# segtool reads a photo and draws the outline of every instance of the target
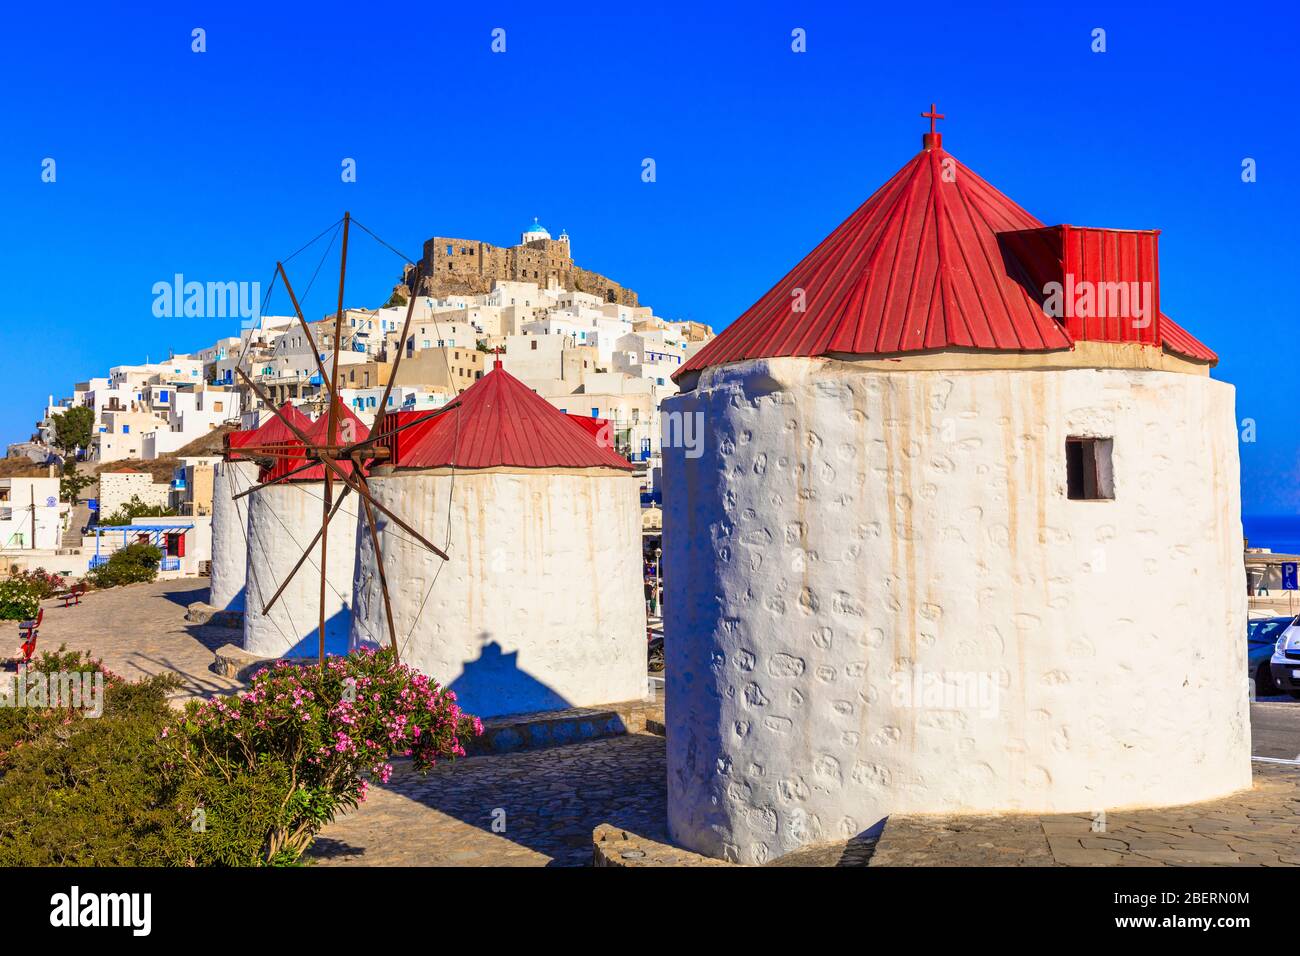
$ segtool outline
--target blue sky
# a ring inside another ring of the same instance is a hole
[[[623,4],[493,4],[458,12],[451,4],[140,4],[130,15],[107,5],[8,5],[0,34],[3,134],[0,138],[0,288],[8,333],[0,357],[0,438],[25,439],[47,396],[114,365],[196,348],[235,330],[231,321],[154,319],[151,286],[178,273],[202,281],[268,281],[275,259],[286,256],[347,210],[409,255],[434,233],[511,244],[532,217],[571,234],[576,261],[635,289],[658,314],[726,326],[919,149],[923,110],[937,100],[948,150],[1045,222],[1161,229],[1162,307],[1221,354],[1215,374],[1238,387],[1238,417],[1255,419],[1257,441],[1241,445],[1245,511],[1300,511],[1300,428],[1294,422],[1296,227],[1297,85],[1291,72],[1300,19],[1293,6],[1092,5],[1003,4],[994,13],[971,4]],[[398,258],[358,236],[349,273],[349,306],[383,303],[400,271]],[[333,276],[314,289],[305,311],[319,316],[331,308]],[[206,29],[207,53],[190,52],[192,28]],[[807,30],[807,53],[790,52],[793,28]],[[506,29],[506,54],[491,53],[491,30]],[[1106,29],[1107,52],[1091,53],[1091,30]],[[1241,182],[1241,161],[1257,160],[1258,182]],[[57,182],[41,183],[43,158],[57,160]],[[357,160],[357,182],[340,181],[343,158]],[[658,182],[641,182],[643,158],[655,158]]]

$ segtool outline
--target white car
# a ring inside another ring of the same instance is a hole
[[[1275,643],[1273,655],[1270,660],[1270,668],[1274,681],[1279,688],[1294,698],[1300,699],[1300,618],[1296,618],[1280,635]]]

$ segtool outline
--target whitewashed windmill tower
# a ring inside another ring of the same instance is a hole
[[[933,125],[920,152],[675,376],[684,392],[664,402],[666,415],[700,415],[706,433],[702,457],[664,447],[664,537],[669,829],[675,841],[701,852],[754,864],[812,842],[845,839],[895,812],[1096,811],[1204,800],[1250,785],[1249,737],[1242,657],[1245,614],[1234,390],[1208,376],[1216,355],[1159,310],[1158,232],[1045,226],[945,152]]]

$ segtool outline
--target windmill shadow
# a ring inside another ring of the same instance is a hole
[[[528,849],[549,859],[540,862],[549,866],[589,866],[592,858],[591,830],[606,822],[656,840],[666,840],[666,783],[664,739],[650,734],[630,734],[542,748],[464,757],[439,763],[427,776],[411,772],[375,786],[482,831],[472,842],[483,848],[497,841]],[[480,651],[448,686],[465,712],[487,719],[521,713],[568,709],[573,705],[553,688],[520,668],[518,652],[506,652],[489,632],[479,633]],[[420,829],[429,823],[400,814],[379,833],[341,830],[321,845],[321,856],[340,855],[365,863],[367,842],[404,839],[401,828],[411,826],[410,840],[428,854],[418,862],[434,865],[461,865],[454,848],[423,840]]]
[[[447,688],[456,693],[458,704],[467,712],[483,718],[566,709],[573,705],[555,690],[518,666],[519,651],[505,652],[487,631],[478,635],[483,644],[478,657],[463,664],[461,673]]]
[[[349,648],[352,612],[350,606],[345,605],[325,622],[325,653],[330,656],[346,656],[349,652]],[[306,634],[279,656],[287,658],[314,658],[319,656],[319,640],[316,627],[314,623]]]

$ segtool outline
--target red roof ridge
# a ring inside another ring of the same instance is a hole
[[[424,468],[447,467],[478,469],[493,467],[566,468],[605,467],[631,471],[632,465],[606,443],[577,423],[498,365],[458,396],[460,407],[435,419],[432,427],[411,443],[392,464],[397,468]]]

